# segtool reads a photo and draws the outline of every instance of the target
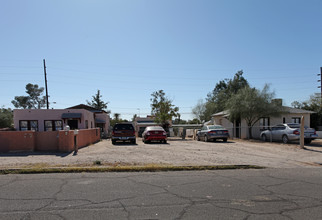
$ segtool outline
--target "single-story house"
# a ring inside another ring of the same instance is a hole
[[[154,122],[154,116],[151,116],[149,115],[145,117],[136,117],[134,121],[134,126],[138,137],[142,137],[142,134],[146,127],[151,126],[158,126],[158,124]]]
[[[134,121],[134,126],[138,137],[142,137],[142,133],[143,133],[146,127],[151,126],[159,126],[161,125],[157,123],[153,120],[155,120],[155,116],[151,115],[147,115],[146,117],[136,117]],[[173,121],[169,120],[169,135],[172,136],[173,136],[173,129],[171,128],[172,126],[172,122]]]
[[[259,120],[253,127],[252,132],[253,138],[260,138],[260,133],[264,130],[266,130],[272,126],[282,123],[301,123],[301,117],[304,116],[304,125],[310,127],[310,114],[314,113],[314,112],[301,109],[291,108],[293,107],[282,106],[284,112],[278,117],[264,117]],[[229,121],[229,111],[221,111],[223,112],[216,113],[212,115],[212,123],[217,125],[221,125],[229,130],[230,137],[239,138],[248,138],[248,127],[246,121],[243,119],[233,122]]]
[[[71,130],[80,129],[86,129],[100,127],[103,134],[107,134],[110,122],[109,114],[102,110],[98,110],[89,106],[81,104],[81,105],[74,106],[66,109],[17,109],[13,110],[14,124],[14,128],[18,131],[25,131],[29,130],[40,131],[53,131],[62,130],[68,125]]]

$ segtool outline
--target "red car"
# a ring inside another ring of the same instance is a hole
[[[142,140],[144,143],[148,143],[152,141],[157,141],[165,143],[167,143],[167,134],[165,130],[162,127],[158,126],[149,126],[148,128],[147,126],[142,134]]]

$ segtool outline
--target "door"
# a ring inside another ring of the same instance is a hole
[[[78,120],[68,120],[68,124],[71,130],[79,129],[78,128]]]

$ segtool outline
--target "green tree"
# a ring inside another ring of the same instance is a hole
[[[26,88],[26,94],[27,92],[28,96],[15,96],[14,100],[12,100],[12,104],[17,108],[30,109],[40,109],[44,107],[45,107],[46,101],[46,97],[42,95],[44,90],[44,88],[42,87],[40,87],[36,84],[34,84],[28,83],[25,88]]]
[[[206,105],[201,98],[196,105],[192,108],[192,112],[193,114],[196,118],[198,122],[196,123],[200,123],[204,121],[204,113],[206,109]]]
[[[0,128],[11,128],[13,123],[13,116],[12,109],[9,108],[7,109],[3,107],[1,108],[0,109]]]
[[[119,113],[115,113],[114,112],[113,117],[110,121],[110,126],[114,126],[115,124],[124,122],[128,122],[129,121],[125,119],[121,119],[120,115],[121,117],[121,114]]]
[[[169,124],[169,120],[172,120],[172,117],[176,117],[178,114],[179,108],[174,106],[172,103],[172,100],[168,99],[165,95],[164,91],[162,90],[158,90],[160,91],[156,91],[151,94],[152,98],[150,99],[152,103],[151,104],[151,114],[155,116],[155,122],[161,124],[162,127],[167,131],[168,131]]]
[[[274,97],[274,93],[269,92],[269,86],[265,85],[262,91],[255,88],[245,87],[241,89],[228,100],[226,104],[226,108],[229,112],[229,120],[234,121],[240,119],[244,119],[247,124],[249,132],[249,138],[252,139],[252,128],[256,122],[257,122],[263,117],[278,116],[282,111],[282,107],[277,105],[276,103],[272,101],[273,97]]]
[[[245,87],[249,87],[249,83],[248,82],[243,76],[243,71],[241,70],[234,75],[233,79],[227,79],[219,81],[216,85],[212,92],[207,95],[203,117],[202,115],[203,120],[210,120],[212,114],[225,110],[225,105],[227,101],[231,96],[235,94],[241,89]]]
[[[87,100],[87,104],[92,107],[99,110],[104,110],[108,112],[109,114],[110,112],[111,111],[107,110],[107,106],[109,102],[104,102],[102,99],[102,95],[100,94],[100,90],[97,90],[97,92],[93,97],[92,95],[92,100],[90,101]]]
[[[317,129],[317,126],[321,126],[322,124],[322,104],[321,97],[316,95],[311,95],[309,99],[309,100],[303,102],[295,101],[291,103],[292,107],[300,109],[316,112],[310,115],[310,120],[311,124],[310,126],[316,129]]]

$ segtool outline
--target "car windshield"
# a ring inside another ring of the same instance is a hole
[[[215,126],[210,126],[207,128],[212,129],[223,129],[223,127],[218,125],[213,125]]]
[[[156,126],[152,127],[147,127],[147,130],[165,130],[161,127],[159,126]]]
[[[300,128],[300,124],[286,124],[291,128]]]

